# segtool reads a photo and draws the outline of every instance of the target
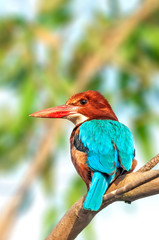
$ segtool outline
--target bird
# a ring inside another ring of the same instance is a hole
[[[103,201],[103,197],[111,183],[121,174],[132,172],[136,166],[134,140],[133,136],[129,128],[119,121],[111,106],[104,96],[97,91],[91,90],[75,94],[68,99],[64,105],[45,109],[31,114],[32,117],[49,118],[61,118],[69,120],[75,125],[70,138],[71,158],[77,172],[86,184],[87,190],[87,194],[82,207],[86,210],[95,211],[99,210]]]

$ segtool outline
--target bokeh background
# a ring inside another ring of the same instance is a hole
[[[155,0],[100,0],[96,1],[86,0],[6,0],[0,2],[0,235],[2,240],[26,240],[30,239],[43,240],[71,205],[87,192],[85,185],[77,174],[71,162],[69,150],[69,138],[73,125],[65,120],[32,119],[27,116],[31,113],[49,107],[63,104],[72,94],[90,89],[100,91],[110,102],[119,119],[130,128],[134,136],[136,145],[136,157],[138,161],[138,168],[159,152],[159,147],[159,2]],[[157,195],[152,197],[140,200],[131,204],[115,203],[102,211],[92,222],[76,239],[81,240],[128,239],[158,239],[158,230],[159,198]]]

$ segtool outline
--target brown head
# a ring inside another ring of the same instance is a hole
[[[69,98],[64,105],[47,109],[31,114],[30,116],[36,117],[51,118],[64,118],[69,120],[73,122],[75,125],[87,120],[96,119],[109,119],[118,121],[118,120],[110,105],[103,95],[96,91],[95,91],[90,90],[82,93],[78,93]]]

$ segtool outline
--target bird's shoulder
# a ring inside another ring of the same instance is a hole
[[[113,149],[113,145],[115,144],[120,151],[126,151],[124,150],[130,147],[132,148],[134,146],[134,142],[132,134],[128,128],[123,124],[117,121],[111,120],[89,120],[91,121],[87,121],[80,125],[79,130],[79,139],[84,145],[86,147],[91,151],[99,151],[104,153],[108,153],[108,151]]]
[[[77,124],[79,125],[76,125],[72,132],[70,139],[71,147],[73,147],[73,146],[78,150],[82,152],[88,153],[89,149],[86,147],[84,145],[79,138],[79,129],[81,125],[82,124]]]

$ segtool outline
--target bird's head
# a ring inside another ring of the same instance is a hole
[[[47,118],[63,118],[67,119],[71,121],[76,125],[83,122],[87,120],[96,119],[109,119],[118,121],[118,120],[110,105],[103,95],[96,91],[95,91],[90,90],[82,93],[78,93],[74,95],[67,100],[65,104],[60,106],[46,109],[36,112],[30,115],[30,116],[34,117]]]

